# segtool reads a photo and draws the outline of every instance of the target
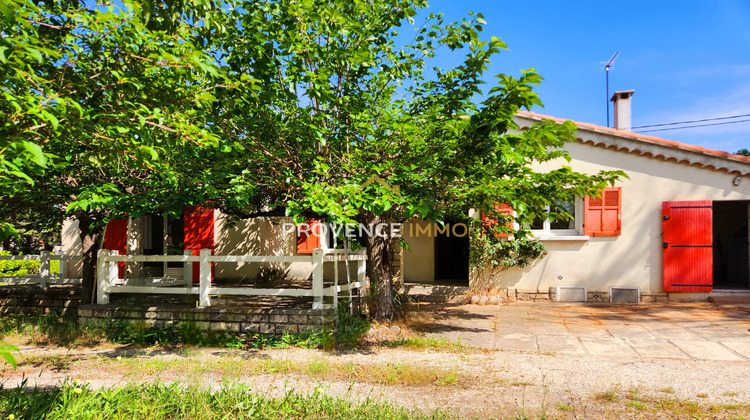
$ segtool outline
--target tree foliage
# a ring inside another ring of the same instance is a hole
[[[427,221],[466,220],[471,207],[496,217],[494,203],[507,203],[517,210],[520,224],[549,213],[547,206],[562,199],[592,194],[615,180],[620,173],[579,174],[560,163],[551,171],[538,171],[534,165],[570,159],[562,147],[574,138],[575,126],[544,121],[522,131],[513,119],[518,110],[542,104],[533,89],[542,79],[532,68],[516,76],[498,74],[486,85],[490,62],[507,46],[497,37],[482,38],[483,16],[477,13],[452,23],[441,14],[430,14],[416,26],[414,19],[427,2],[406,0],[354,1],[280,1],[246,0],[235,3],[224,14],[226,32],[214,40],[214,49],[229,84],[242,87],[214,91],[216,100],[206,116],[219,133],[220,144],[210,157],[204,148],[193,159],[211,164],[191,169],[190,176],[197,182],[189,188],[204,191],[205,197],[226,212],[241,217],[278,214],[298,217],[317,215],[335,223],[393,223],[416,217]],[[377,317],[386,319],[392,315],[392,241],[368,237],[369,274],[378,294]],[[434,57],[443,54],[465,54],[457,66],[448,69],[434,68]],[[361,188],[373,174],[400,188],[399,193],[377,183]]]
[[[0,171],[0,182],[4,182],[0,207],[6,217],[30,212],[29,221],[41,229],[52,227],[58,229],[63,218],[69,215],[79,220],[84,244],[84,283],[88,297],[93,287],[93,263],[106,219],[164,205],[163,201],[152,199],[153,184],[160,184],[160,191],[179,183],[162,157],[178,145],[186,143],[200,147],[217,143],[215,137],[207,130],[198,110],[206,84],[201,80],[213,78],[217,73],[213,57],[202,50],[202,36],[215,29],[210,20],[211,3],[196,0],[171,7],[164,4],[147,6],[133,1],[91,6],[77,0],[34,2],[26,0],[10,0],[3,3],[0,25],[0,75],[0,140],[1,144],[21,145],[12,150],[9,145],[0,156],[7,162],[27,169]]]
[[[103,221],[116,216],[174,212],[185,204],[208,203],[237,218],[268,215],[317,216],[338,223],[395,223],[417,218],[429,221],[466,220],[471,208],[497,218],[494,203],[511,204],[522,224],[548,212],[547,205],[571,196],[592,194],[615,180],[621,173],[580,174],[561,163],[548,172],[535,169],[539,163],[566,162],[565,142],[573,140],[574,124],[544,121],[522,130],[513,119],[518,110],[542,104],[533,89],[543,80],[532,68],[515,75],[488,76],[490,63],[507,46],[498,37],[482,37],[484,16],[475,13],[454,22],[434,12],[416,24],[424,0],[326,1],[252,0],[125,3],[121,6],[87,7],[76,1],[58,0],[37,4],[22,0],[10,0],[17,12],[5,14],[0,45],[3,76],[2,135],[10,141],[24,141],[41,147],[51,166],[32,188],[18,182],[2,197],[5,210],[34,203],[45,220],[59,221],[65,213],[78,217],[89,240],[98,238]],[[378,295],[376,317],[389,318],[393,312],[393,241],[373,236],[364,240],[369,252],[368,273]],[[464,56],[454,68],[437,68],[435,58],[444,54]],[[375,183],[361,187],[375,174],[400,191]]]

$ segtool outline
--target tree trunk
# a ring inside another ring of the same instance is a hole
[[[97,253],[100,247],[100,242],[103,231],[101,227],[91,229],[91,225],[94,220],[89,213],[79,212],[75,215],[79,222],[80,238],[82,242],[82,253],[83,265],[82,272],[83,276],[82,281],[82,303],[95,303]]]
[[[375,311],[372,315],[374,319],[381,321],[392,319],[394,312],[393,287],[393,282],[391,270],[392,266],[392,238],[378,236],[374,234],[366,238],[368,258],[367,265],[367,274],[370,280],[374,307]],[[367,217],[367,224],[376,225],[379,223],[391,223],[382,217]]]

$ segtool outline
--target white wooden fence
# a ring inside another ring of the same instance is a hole
[[[58,255],[47,252],[41,252],[40,255],[0,256],[0,261],[40,260],[40,269],[38,274],[29,276],[0,277],[0,283],[13,284],[25,284],[38,283],[42,289],[46,289],[49,284],[81,284],[82,278],[65,278],[66,268],[66,262],[71,261],[78,261],[82,260],[82,256],[74,256]],[[60,260],[60,273],[51,273],[50,264],[54,260]]]
[[[353,290],[360,289],[360,294],[367,293],[367,280],[365,274],[366,250],[355,251],[314,249],[311,256],[249,256],[245,255],[219,256],[211,255],[210,249],[201,249],[199,256],[193,256],[191,251],[185,251],[185,255],[161,255],[155,256],[133,255],[118,255],[118,251],[100,250],[97,259],[97,304],[107,304],[111,293],[178,294],[191,294],[199,296],[199,306],[205,307],[211,305],[210,296],[221,295],[266,296],[313,296],[313,309],[325,309],[323,302],[325,296],[333,296],[333,308],[338,306],[339,293],[345,292],[351,301]],[[214,287],[211,282],[211,263],[277,263],[310,262],[312,266],[312,289],[268,289],[245,287]],[[184,266],[182,279],[118,279],[118,262],[136,263],[141,262],[183,262]],[[335,262],[333,283],[325,288],[324,275],[324,263]],[[196,261],[199,266],[199,282],[197,288],[193,285],[192,267]],[[341,284],[339,277],[339,266],[342,262],[345,266],[346,278],[345,284]],[[357,264],[357,279],[350,279],[350,262]]]

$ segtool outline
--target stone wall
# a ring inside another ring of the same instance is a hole
[[[495,295],[502,299],[510,301],[518,300],[521,301],[550,301],[554,300],[554,295],[547,291],[526,290],[516,289],[500,289],[492,291],[491,295]],[[666,303],[670,301],[679,301],[674,298],[675,293],[669,294],[662,292],[654,292],[650,293],[641,293],[641,303]],[[609,291],[587,290],[587,303],[609,303]],[[705,301],[705,296],[701,299],[693,299]]]
[[[332,310],[294,309],[275,309],[265,308],[259,309],[215,307],[197,308],[170,306],[153,306],[137,308],[114,304],[107,305],[84,305],[78,308],[78,314],[81,322],[105,322],[111,320],[125,320],[135,322],[144,322],[149,325],[163,325],[178,322],[194,323],[199,329],[232,331],[240,333],[256,333],[271,334],[296,333],[332,325],[334,313]]]
[[[79,305],[81,300],[81,290],[79,286],[69,285],[50,285],[46,291],[42,290],[38,285],[20,285],[18,286],[4,286],[0,287],[0,314],[17,313],[41,313],[58,312],[62,313],[70,311],[75,311]]]

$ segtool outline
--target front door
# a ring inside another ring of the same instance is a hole
[[[713,282],[712,201],[681,201],[679,202],[664,202],[662,210],[663,274],[664,290],[668,292],[711,292]]]

